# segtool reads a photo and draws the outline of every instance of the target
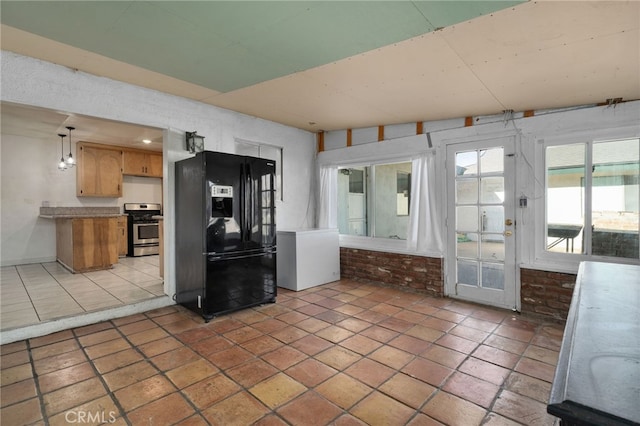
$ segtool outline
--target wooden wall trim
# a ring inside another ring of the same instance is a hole
[[[346,143],[347,147],[351,147],[352,145],[352,129],[347,129],[347,138]]]
[[[469,117],[465,117],[465,127],[468,127],[473,126],[473,117],[471,116],[467,116]]]
[[[378,141],[383,141],[384,139],[384,126],[378,126]]]
[[[317,138],[318,152],[322,152],[325,150],[324,145],[324,131],[319,131],[317,134]]]
[[[417,122],[416,125],[416,135],[422,134],[423,132],[423,122]]]

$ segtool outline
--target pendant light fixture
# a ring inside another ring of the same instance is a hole
[[[58,170],[63,171],[67,169],[67,166],[64,157],[64,148],[63,144],[64,138],[67,135],[63,134],[58,134],[59,137],[60,135],[61,141],[61,157],[60,161],[58,165]]]
[[[69,133],[69,152],[68,156],[66,160],[66,163],[68,167],[74,167],[75,165],[75,160],[72,155],[71,150],[72,145],[71,142],[71,131],[76,129],[74,128],[76,127],[67,126],[66,129],[68,129]]]

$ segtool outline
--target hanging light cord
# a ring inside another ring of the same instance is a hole
[[[72,155],[71,148],[72,148],[71,137],[71,131],[76,129],[74,128],[76,127],[67,126],[66,128],[68,129],[69,133],[69,152],[68,156],[66,160],[66,164],[70,167],[74,167],[75,165],[75,160]]]
[[[60,163],[58,164],[58,168],[61,172],[67,169],[66,163],[64,157],[64,144],[63,142],[66,135],[62,134],[58,134],[59,137],[60,135],[61,141],[61,156]]]

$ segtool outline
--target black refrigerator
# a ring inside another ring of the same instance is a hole
[[[260,304],[275,302],[277,293],[276,276],[275,173],[275,161],[258,158],[208,151],[203,151],[192,157],[175,163],[176,301],[202,315],[207,322],[217,315]]]

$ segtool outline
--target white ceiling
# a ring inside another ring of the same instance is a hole
[[[311,131],[345,129],[499,113],[504,110],[523,111],[599,103],[609,98],[640,99],[640,1],[532,1],[406,40],[302,71],[223,93],[102,56],[10,27],[2,25],[2,48],[100,75],[196,100]]]
[[[162,130],[132,124],[101,119],[75,114],[70,114],[63,112],[8,103],[2,103],[0,122],[2,126],[2,134],[35,139],[42,139],[61,140],[55,135],[62,134],[68,135],[64,140],[65,144],[69,142],[67,126],[76,127],[71,132],[71,137],[73,142],[83,141],[113,145],[125,146],[156,151],[162,151]],[[143,143],[144,139],[151,140],[151,144]]]

